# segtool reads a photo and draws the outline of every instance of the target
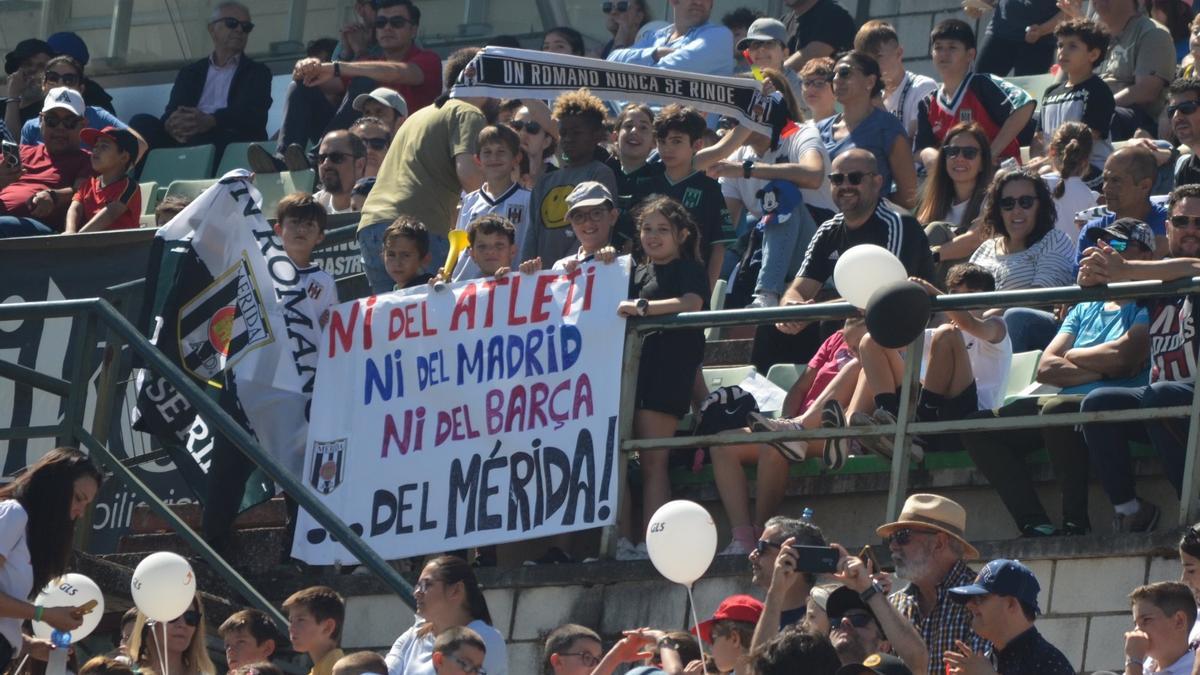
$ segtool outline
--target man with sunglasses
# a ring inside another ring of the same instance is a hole
[[[1083,433],[1089,449],[1091,462],[1114,509],[1113,529],[1117,532],[1144,532],[1154,530],[1161,512],[1157,506],[1138,497],[1130,457],[1130,442],[1149,440],[1161,460],[1164,472],[1178,496],[1181,492],[1188,430],[1186,417],[1142,421],[1083,424]],[[1149,314],[1150,376],[1148,385],[1128,388],[1111,387],[1096,389],[1085,397],[1080,409],[1084,412],[1190,405],[1193,398],[1200,345],[1195,326],[1196,295],[1181,295],[1142,300]],[[1103,242],[1087,250],[1077,277],[1080,286],[1092,286],[1121,281],[1146,280],[1170,281],[1200,275],[1200,185],[1179,186],[1169,196],[1167,236],[1170,257],[1162,260],[1131,260]]]
[[[20,147],[21,165],[12,168],[0,162],[0,238],[53,234],[64,230],[66,213],[75,193],[92,175],[90,156],[81,149],[80,132],[86,125],[83,100],[79,92],[61,86],[51,90],[45,97],[41,114],[44,144]]]
[[[816,583],[816,575],[810,572],[798,572],[795,568],[795,553],[788,548],[793,545],[814,546],[826,546],[822,530],[810,521],[784,516],[774,516],[766,521],[763,531],[748,557],[752,574],[751,583],[765,592],[764,610],[755,634],[755,645],[767,641],[788,626],[799,626],[807,613],[808,597]]]
[[[249,34],[254,28],[249,9],[239,2],[228,0],[218,4],[209,17],[207,28],[213,47],[210,55],[184,67],[176,77],[165,112],[161,118],[143,114],[134,116],[129,123],[152,147],[167,147],[215,144],[219,154],[228,143],[265,140],[267,118],[272,100],[270,95],[271,73],[267,66],[248,57],[245,52]]]
[[[644,0],[604,0],[601,5],[602,11],[605,15],[607,31],[614,37],[600,50],[599,58],[606,59],[615,48],[623,48],[631,46],[636,39],[638,30],[651,19]]]
[[[1200,160],[1197,155],[1200,150],[1200,79],[1192,78],[1178,78],[1170,86],[1166,113],[1172,129],[1179,142],[1181,152],[1185,149],[1190,150],[1178,162],[1175,168],[1175,186],[1200,183]]]
[[[314,200],[323,206],[329,214],[348,213],[352,211],[351,202],[353,189],[358,179],[363,177],[366,165],[366,146],[360,138],[345,130],[336,130],[326,134],[318,147],[317,156],[317,173],[322,188],[313,195]]]
[[[830,623],[830,639],[843,665],[861,663],[869,655],[875,653],[891,653],[891,647],[884,630],[871,607],[861,599],[859,592],[847,586],[841,586],[830,593],[826,605],[826,609]]]
[[[53,58],[48,62],[43,78],[43,96],[52,89],[60,86],[72,89],[84,96],[84,66],[71,56],[61,55]],[[85,96],[85,115],[87,126],[93,129],[103,129],[107,127],[114,127],[118,129],[128,129],[127,125],[107,110],[96,106],[87,105]],[[41,116],[26,121],[20,130],[20,144],[25,145],[34,145],[42,142]],[[90,146],[84,145],[85,149],[90,150]]]
[[[615,49],[605,58],[610,61],[714,75],[733,75],[733,37],[729,29],[709,22],[714,0],[667,0],[674,13],[674,23],[654,32],[649,32],[639,41],[627,48]]]

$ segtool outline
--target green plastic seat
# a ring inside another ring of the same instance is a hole
[[[1057,76],[1050,74],[1039,74],[1041,75],[1021,76],[1015,76],[1003,78],[1010,83],[1023,89],[1035,100],[1040,100],[1046,89],[1052,85],[1057,81]]]
[[[724,307],[726,296],[727,281],[723,279],[718,279],[714,285],[710,299],[710,311],[721,311]],[[720,339],[722,329],[717,327],[705,328],[705,340],[716,340]]]
[[[172,181],[167,188],[164,198],[180,198],[190,201],[195,199],[206,190],[218,181],[214,178],[204,178],[206,179],[186,180],[180,180]]]
[[[1005,395],[1004,402],[1007,403],[1019,397],[1019,393],[1035,381],[1042,351],[1037,349],[1013,354],[1005,386]]]
[[[216,147],[210,145],[153,149],[148,153],[140,180],[144,182],[155,182],[161,185],[167,185],[177,180],[191,180],[211,178]]]
[[[264,216],[270,219],[274,218],[276,205],[286,195],[297,191],[312,192],[315,182],[315,172],[311,169],[305,170],[272,174],[256,174],[254,180],[255,185],[262,195],[262,209]]]
[[[252,146],[256,145],[264,147],[269,152],[274,152],[277,145],[275,141],[256,141],[252,142],[235,142],[227,145],[216,170],[213,175],[218,178],[235,169],[243,169],[250,170],[247,154],[248,149]]]
[[[142,215],[153,214],[158,202],[157,187],[157,182],[150,182],[141,182],[139,185],[140,196],[142,205]]]

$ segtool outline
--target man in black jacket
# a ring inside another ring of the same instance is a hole
[[[154,147],[165,147],[210,144],[218,145],[218,153],[230,142],[265,140],[267,116],[272,100],[270,96],[271,74],[268,67],[244,55],[249,33],[253,29],[248,8],[239,2],[230,0],[217,5],[209,19],[208,31],[213,43],[213,52],[207,57],[183,68],[177,76],[164,115],[160,118],[144,115],[136,115],[129,123]]]

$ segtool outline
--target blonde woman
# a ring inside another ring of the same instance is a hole
[[[206,624],[203,604],[198,594],[187,610],[167,624],[165,646],[163,636],[163,628],[139,611],[134,626],[129,645],[129,654],[139,673],[153,673],[157,675],[216,675],[216,669],[206,650]],[[166,673],[161,673],[162,653],[160,646],[165,650]]]

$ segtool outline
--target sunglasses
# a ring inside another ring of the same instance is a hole
[[[84,118],[78,116],[62,117],[43,115],[42,118],[43,125],[49,128],[55,128],[62,127],[68,130],[73,130],[80,127],[85,121]]]
[[[759,556],[763,556],[770,549],[781,549],[783,544],[779,543],[759,539],[755,544],[755,550]]]
[[[908,528],[904,528],[894,532],[884,539],[888,545],[895,544],[899,546],[907,546],[912,540],[913,536],[918,534],[925,535],[934,534],[933,532]]]
[[[53,71],[46,71],[44,74],[44,79],[47,83],[56,84],[61,82],[64,86],[72,87],[77,86],[80,82],[81,78],[76,74],[63,74]]]
[[[209,25],[220,23],[230,30],[234,30],[240,27],[243,33],[249,34],[254,29],[255,25],[253,22],[245,21],[241,21],[233,17],[226,17],[212,21]]]
[[[1200,228],[1200,217],[1181,215],[1175,215],[1170,218],[1171,226],[1178,228],[1184,228],[1190,226],[1197,228]]]
[[[525,131],[532,135],[538,135],[543,129],[537,121],[512,120],[508,124],[518,132]]]
[[[828,174],[828,178],[833,186],[840,186],[847,182],[852,186],[856,186],[860,185],[865,177],[878,175],[876,172],[869,172],[853,171],[855,172],[844,173],[838,172]]]
[[[414,23],[410,20],[402,16],[393,16],[389,17],[377,16],[374,22],[375,29],[382,29],[390,26],[396,29],[402,29]]]
[[[1023,195],[1019,197],[1004,197],[999,200],[999,205],[1002,210],[1007,211],[1011,211],[1019,205],[1021,209],[1030,209],[1037,203],[1037,197],[1027,195]]]
[[[600,663],[601,659],[587,652],[560,652],[559,655],[563,657],[576,657],[580,659],[581,663],[584,667],[593,668]]]
[[[1178,104],[1167,106],[1167,114],[1169,118],[1174,116],[1177,111],[1185,115],[1190,115],[1196,112],[1200,107],[1200,101],[1196,101],[1185,101]]]
[[[323,164],[327,160],[334,164],[341,164],[351,157],[350,154],[339,152],[331,152],[333,153],[321,154],[316,155],[317,165]]]
[[[627,11],[629,7],[629,2],[622,0],[616,3],[610,2],[603,2],[601,6],[603,13],[607,14],[612,12],[615,6],[616,12],[623,13]]]
[[[191,627],[195,627],[199,625],[201,618],[200,612],[196,610],[188,610],[172,621],[173,622],[181,620]]]
[[[1129,245],[1129,240],[1117,238],[1109,238],[1104,241],[1108,245],[1115,251],[1120,252],[1125,252]]]
[[[967,160],[975,160],[980,154],[981,150],[977,147],[963,146],[943,146],[942,151],[948,159],[956,158],[960,155]]]
[[[872,619],[871,615],[860,613],[841,616],[829,616],[831,626],[836,627],[840,625],[844,620],[849,622],[854,628],[863,628],[867,626],[871,623]]]
[[[856,69],[850,66],[842,66],[835,69],[833,73],[833,78],[842,79],[850,77]]]
[[[385,150],[388,148],[390,141],[386,138],[379,137],[377,138],[361,138],[362,142],[371,150]]]

